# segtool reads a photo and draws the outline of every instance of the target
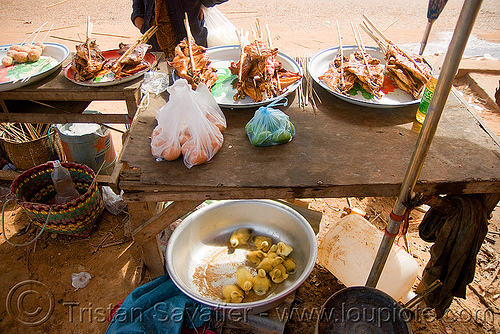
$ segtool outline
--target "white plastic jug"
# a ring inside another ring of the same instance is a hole
[[[319,246],[318,255],[318,262],[325,267],[344,284],[348,287],[365,285],[383,236],[382,232],[361,216],[357,214],[350,214],[341,219],[326,233]],[[385,292],[398,301],[406,302],[415,295],[411,290],[418,272],[418,265],[414,258],[399,246],[393,245],[376,288]]]

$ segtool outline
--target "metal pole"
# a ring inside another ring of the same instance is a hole
[[[401,217],[404,213],[406,209],[402,203],[407,200],[412,193],[418,178],[435,132],[445,104],[452,86],[453,80],[457,72],[461,58],[474,23],[476,17],[479,11],[482,0],[465,0],[464,4],[462,9],[440,73],[434,94],[431,100],[426,117],[417,141],[415,150],[413,154],[400,190],[400,192],[388,222],[387,231],[383,238],[365,286],[376,287],[394,241],[394,237],[398,233],[400,225],[402,221]]]

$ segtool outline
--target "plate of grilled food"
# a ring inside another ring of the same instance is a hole
[[[120,84],[137,78],[144,74],[152,65],[155,61],[155,57],[152,53],[148,52],[150,45],[143,43],[138,43],[131,45],[120,43],[118,49],[102,51],[98,48],[95,39],[88,38],[85,43],[81,43],[77,47],[71,63],[64,68],[64,74],[66,78],[77,84],[85,86],[107,86]]]
[[[217,102],[221,107],[236,108],[246,108],[265,105],[286,96],[295,90],[301,83],[303,75],[302,67],[292,58],[275,48],[271,48],[259,40],[255,40],[243,47],[243,52],[239,45],[220,46],[206,49],[212,66],[217,72],[217,80],[211,87],[211,91]]]
[[[47,43],[38,42],[34,43],[21,43],[4,45],[0,46],[0,58],[3,62],[0,66],[0,91],[5,91],[21,87],[31,83],[35,82],[48,76],[60,68],[61,64],[69,55],[69,50],[66,46],[55,43]]]
[[[366,46],[360,47],[356,45],[330,48],[319,52],[310,59],[308,66],[309,72],[314,81],[333,95],[348,102],[362,106],[378,108],[393,108],[416,104],[420,102],[422,91],[431,75],[431,68],[419,55],[409,55],[394,45],[388,44],[383,48]]]

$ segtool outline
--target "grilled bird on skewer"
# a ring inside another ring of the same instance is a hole
[[[329,64],[329,68],[319,79],[324,81],[332,90],[340,94],[349,95],[349,91],[354,85],[357,82],[368,92],[379,98],[383,97],[380,91],[382,87],[384,79],[384,69],[380,62],[380,60],[372,57],[367,53],[362,51],[356,51],[349,56],[349,58],[345,57],[341,61],[341,54],[337,55]],[[365,64],[364,58],[368,66]]]
[[[192,67],[189,55],[189,48],[187,39],[183,39],[175,48],[175,56],[171,62],[167,62],[174,68],[176,75],[187,80],[194,90],[200,82],[204,82],[209,89],[216,82],[218,78],[216,69],[210,66],[211,63],[206,52],[206,48],[195,43],[191,43],[192,54],[194,62],[194,70]]]
[[[229,68],[233,75],[237,75],[239,79],[235,84],[237,92],[233,97],[234,100],[242,99],[248,96],[256,102],[260,102],[264,99],[278,96],[284,92],[286,88],[302,78],[302,76],[298,73],[291,72],[282,67],[282,63],[275,58],[278,53],[278,48],[272,49],[268,47],[261,40],[256,40],[243,48],[243,55],[238,63],[232,62]]]
[[[84,81],[88,80],[92,78],[100,71],[104,68],[109,66],[109,64],[106,64],[106,60],[96,43],[95,39],[89,39],[84,43],[82,43],[76,46],[76,53],[73,58],[71,66],[75,73],[75,80],[80,81]]]
[[[408,55],[413,61],[411,60],[397,48],[393,45],[389,44],[386,49],[386,55],[385,57],[386,61],[385,72],[387,76],[394,80],[397,86],[411,95],[415,99],[417,99],[425,86],[426,82],[431,78],[431,68],[423,60],[423,58],[417,55]]]
[[[111,70],[115,73],[115,78],[121,78],[126,76],[131,75],[149,67],[150,65],[144,58],[146,54],[151,47],[151,45],[144,43],[140,43],[136,45],[128,45],[120,42],[118,53],[122,55],[126,53],[130,48],[134,48],[122,59],[115,60],[120,63],[114,63]]]

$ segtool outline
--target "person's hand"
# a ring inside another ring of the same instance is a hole
[[[134,24],[140,31],[141,29],[141,28],[144,23],[144,18],[139,16],[134,19]]]

